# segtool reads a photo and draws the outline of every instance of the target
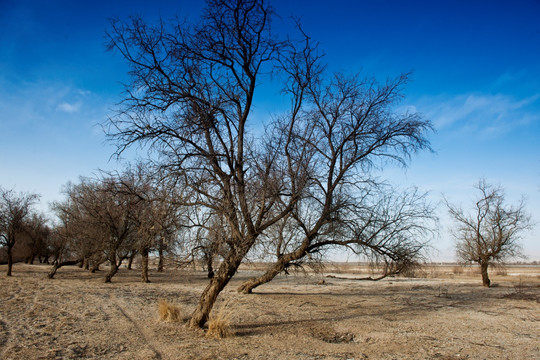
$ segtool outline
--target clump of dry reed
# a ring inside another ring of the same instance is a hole
[[[219,338],[224,338],[234,336],[234,331],[231,324],[232,311],[226,309],[228,303],[226,303],[218,310],[217,314],[211,313],[208,322],[208,330],[206,336],[210,337]]]
[[[181,309],[179,306],[169,303],[167,300],[161,299],[158,302],[158,306],[159,318],[161,321],[172,322],[180,322],[182,319],[182,314]]]

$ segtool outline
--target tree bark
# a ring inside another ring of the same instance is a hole
[[[234,253],[227,256],[221,264],[215,275],[210,281],[209,285],[205,289],[202,294],[198,305],[193,313],[189,323],[190,328],[202,328],[208,320],[211,311],[219,293],[222,291],[236,272],[245,254],[245,253],[240,254]]]
[[[489,263],[486,261],[481,261],[480,263],[482,278],[483,286],[488,287],[490,287],[491,282],[488,276],[488,267]]]
[[[272,279],[284,270],[286,265],[289,263],[285,261],[282,256],[279,260],[271,265],[270,266],[263,275],[256,277],[251,278],[244,282],[237,290],[237,292],[245,294],[251,294],[254,288],[271,281]]]
[[[53,266],[50,271],[49,270],[48,277],[49,279],[53,279],[58,269],[63,266],[75,265],[82,261],[80,260],[74,260],[72,261],[67,261],[59,262],[55,262]]]
[[[121,260],[119,264],[116,263],[116,256],[115,254],[109,259],[110,265],[110,269],[109,273],[106,274],[105,279],[105,283],[111,283],[112,278],[118,271],[120,265],[122,261]]]
[[[129,258],[127,269],[130,270],[132,270],[132,264],[134,259],[136,255],[136,253],[132,254]]]
[[[305,255],[311,240],[307,237],[298,249],[290,253],[281,255],[275,263],[271,264],[263,275],[249,279],[240,286],[237,290],[238,292],[246,294],[250,294],[254,288],[271,281],[272,279],[280,273],[293,261],[300,259]]]
[[[145,248],[141,250],[141,257],[142,255],[141,264],[141,274],[142,282],[149,283],[148,271],[149,255],[149,248]]]
[[[211,279],[213,278],[215,274],[213,268],[213,254],[209,253],[208,253],[206,254],[205,254],[207,266],[207,276],[210,280]]]
[[[164,247],[163,240],[161,237],[158,244],[158,248],[159,256],[157,272],[163,272],[164,268]]]
[[[94,262],[93,261],[92,266],[90,270],[91,273],[95,273],[96,271],[100,271],[100,267],[101,263],[99,262]]]
[[[7,276],[12,276],[12,268],[13,264],[12,253],[12,245],[11,247],[8,243],[7,252],[7,259],[8,263]]]

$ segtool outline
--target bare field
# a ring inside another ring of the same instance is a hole
[[[158,299],[164,299],[181,306],[185,320],[194,308],[207,281],[205,273],[192,271],[167,271],[161,274],[151,272],[152,283],[139,283],[139,271],[122,269],[110,284],[103,283],[103,272],[94,275],[75,267],[61,268],[54,280],[45,279],[49,266],[16,264],[11,278],[4,277],[6,266],[0,266],[0,359],[445,359],[540,359],[540,267],[507,267],[497,275],[497,269],[490,271],[495,287],[482,288],[480,278],[473,268],[460,269],[450,266],[433,266],[420,271],[415,278],[389,278],[378,282],[349,280],[341,277],[363,277],[368,269],[353,266],[328,266],[326,272],[340,278],[329,278],[319,274],[301,274],[277,277],[274,281],[259,288],[251,295],[237,294],[235,289],[244,280],[255,273],[253,269],[242,269],[220,296],[216,308],[227,306],[235,333],[233,337],[222,339],[207,338],[203,331],[190,331],[182,324],[158,321]]]

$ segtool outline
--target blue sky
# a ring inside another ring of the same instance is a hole
[[[384,173],[392,182],[404,186],[416,185],[431,194],[432,201],[439,202],[443,193],[450,201],[467,205],[474,196],[472,185],[482,177],[506,188],[509,202],[514,202],[524,195],[534,220],[540,223],[540,20],[540,1],[389,1],[379,0],[289,1],[277,0],[272,3],[283,20],[276,21],[275,26],[287,29],[287,16],[294,15],[300,18],[306,32],[319,42],[331,69],[349,73],[360,71],[367,76],[374,76],[381,80],[411,71],[413,80],[406,88],[403,109],[414,109],[433,121],[437,132],[430,136],[435,153],[423,153],[413,158],[408,169],[390,167]],[[109,158],[114,150],[99,126],[120,98],[121,82],[127,79],[125,65],[119,55],[105,51],[104,34],[110,17],[125,18],[130,15],[141,15],[147,19],[197,16],[202,4],[191,1],[59,1],[0,0],[0,185],[20,191],[32,191],[42,194],[42,208],[46,210],[48,202],[59,198],[62,185],[83,175],[91,175],[97,168],[112,169],[118,164]],[[433,259],[453,260],[453,244],[448,232],[450,224],[444,207],[440,205],[441,235],[434,243]],[[522,240],[530,260],[540,260],[540,239],[538,226]],[[275,105],[273,93],[257,107],[261,113]]]

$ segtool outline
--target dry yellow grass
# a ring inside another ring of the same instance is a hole
[[[174,305],[163,299],[159,299],[158,302],[159,319],[162,321],[171,322],[180,322],[182,318],[181,314],[182,314],[180,307],[176,305]]]
[[[235,289],[248,279],[262,272],[247,269],[240,271],[221,295],[214,311],[217,315],[223,304],[228,303],[221,315],[229,311],[229,325],[233,326],[234,336],[223,339],[202,335],[202,331],[190,331],[184,325],[209,281],[203,271],[165,269],[164,273],[150,272],[152,283],[141,283],[139,272],[122,270],[115,276],[112,284],[103,284],[103,274],[93,274],[72,265],[61,269],[55,280],[45,280],[50,265],[16,263],[12,278],[0,276],[0,359],[65,359],[136,360],[159,359],[166,360],[231,359],[320,360],[354,359],[540,359],[538,336],[540,332],[540,266],[506,266],[508,275],[500,276],[493,272],[494,287],[484,289],[476,267],[464,267],[461,275],[452,274],[453,264],[433,265],[425,271],[427,278],[387,278],[380,281],[358,281],[353,279],[371,276],[370,270],[357,264],[341,265],[344,271],[342,279],[326,277],[333,269],[322,274],[309,272],[278,276],[271,282],[260,287],[251,295],[238,294]],[[158,299],[165,299],[181,308],[181,322],[158,321]],[[6,270],[6,265],[0,265],[0,275]],[[318,285],[322,277],[326,281],[324,286]],[[431,278],[432,271],[442,277]]]
[[[223,338],[230,337],[234,335],[234,331],[231,325],[232,312],[226,309],[228,303],[225,303],[219,310],[215,315],[213,311],[210,315],[208,323],[208,330],[206,334],[208,337],[219,338]]]

